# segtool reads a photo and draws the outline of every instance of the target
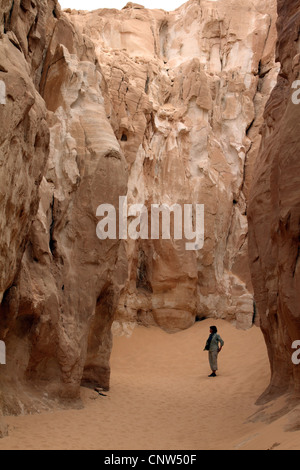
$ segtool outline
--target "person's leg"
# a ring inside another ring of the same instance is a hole
[[[218,351],[211,351],[209,352],[209,356],[210,368],[211,366],[212,374],[208,377],[216,377],[216,373],[218,369],[217,359],[218,357]]]

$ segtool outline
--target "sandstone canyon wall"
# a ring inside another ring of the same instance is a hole
[[[0,0],[0,78],[1,82],[0,129],[0,201],[1,238],[0,247],[0,296],[1,302],[6,291],[10,288],[19,269],[31,226],[37,212],[39,203],[39,188],[49,153],[49,131],[47,123],[47,108],[36,87],[44,52],[54,21],[52,12],[55,8],[54,2],[30,2],[15,2]],[[14,372],[6,374],[6,366],[0,366],[1,380],[0,401],[2,410],[5,396],[4,385],[5,380],[13,380]],[[0,339],[5,339],[6,335],[5,317],[1,309]],[[17,364],[18,358],[16,351],[10,351],[12,359]],[[7,431],[0,421],[0,436]]]
[[[192,326],[196,316],[225,318],[244,328],[251,327],[254,312],[252,288],[248,266],[246,201],[254,162],[260,141],[259,129],[266,100],[275,84],[278,70],[274,61],[276,11],[274,1],[266,2],[263,7],[257,2],[251,6],[238,1],[226,0],[215,2],[207,1],[190,1],[174,12],[150,11],[136,4],[129,4],[122,10],[99,10],[95,12],[69,12],[69,19],[94,42],[102,74],[107,113],[115,133],[118,138],[129,167],[128,204],[144,204],[150,210],[152,204],[205,204],[205,242],[203,250],[196,252],[185,251],[185,241],[149,240],[128,241],[126,247],[129,264],[128,279],[119,303],[116,319],[122,324],[128,322],[159,325],[169,332]]]
[[[92,42],[77,33],[71,23],[62,16],[56,2],[14,3],[10,12],[4,18],[1,51],[1,69],[6,88],[6,104],[1,107],[3,122],[7,123],[7,129],[3,129],[3,158],[6,166],[1,167],[1,180],[3,191],[1,210],[3,210],[1,241],[3,264],[2,276],[1,335],[7,346],[7,365],[1,369],[1,385],[4,412],[21,412],[28,401],[19,385],[25,380],[40,387],[47,395],[77,398],[81,382],[99,384],[107,388],[109,383],[109,359],[111,347],[111,326],[120,288],[127,276],[126,259],[117,240],[100,244],[96,234],[96,208],[102,201],[117,205],[119,195],[127,192],[127,172],[125,159],[105,113],[104,102],[100,85],[101,77]],[[39,44],[36,51],[34,40]]]
[[[0,338],[7,344],[7,365],[0,370],[2,408],[7,413],[31,410],[32,387],[27,394],[27,383],[51,397],[77,398],[81,383],[96,384],[108,389],[112,323],[122,331],[127,323],[156,324],[170,332],[191,326],[198,315],[225,318],[244,328],[251,327],[253,318],[253,295],[247,258],[247,199],[260,141],[259,128],[263,121],[263,109],[276,82],[278,70],[274,58],[276,7],[274,1],[258,2],[192,0],[174,12],[152,11],[131,3],[122,10],[99,10],[93,13],[70,11],[62,13],[56,1],[1,1],[0,79],[5,85],[5,103],[0,104],[1,127],[0,206],[1,215],[0,252]],[[103,202],[119,207],[119,196],[127,196],[129,204],[205,204],[205,241],[203,251],[185,251],[185,240],[98,241],[96,209]]]
[[[263,398],[290,391],[300,394],[300,368],[291,361],[293,342],[300,339],[300,266],[299,260],[300,224],[300,162],[299,157],[300,145],[298,119],[300,112],[299,100],[293,100],[293,95],[299,88],[299,81],[295,89],[292,84],[300,78],[300,8],[299,1],[286,1],[278,0],[278,33],[277,58],[282,65],[277,84],[267,104],[264,117],[263,138],[257,162],[249,204],[249,213],[250,261],[256,300],[262,328],[267,343],[272,373],[271,384]]]

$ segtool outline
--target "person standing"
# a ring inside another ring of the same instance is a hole
[[[205,350],[209,351],[209,361],[212,372],[212,374],[208,376],[211,377],[216,377],[216,373],[218,369],[218,355],[221,351],[224,345],[224,341],[223,340],[218,333],[217,327],[216,326],[212,326],[211,328],[210,326],[210,335],[206,343]]]

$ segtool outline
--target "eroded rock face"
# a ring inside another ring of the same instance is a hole
[[[264,397],[291,390],[300,393],[300,368],[292,363],[292,343],[300,338],[300,265],[299,261],[300,219],[300,174],[298,118],[300,118],[300,105],[293,102],[293,95],[299,87],[293,88],[294,81],[299,80],[300,64],[299,31],[300,22],[299,1],[278,1],[278,36],[277,55],[281,65],[281,71],[275,88],[266,107],[262,144],[257,162],[249,205],[250,258],[255,295],[262,328],[268,348],[272,372],[271,384]]]
[[[0,116],[1,123],[0,136],[0,179],[1,183],[0,198],[1,247],[0,258],[1,267],[0,280],[0,301],[6,290],[12,283],[21,260],[30,226],[38,208],[38,190],[49,153],[49,133],[46,121],[47,113],[45,103],[34,86],[39,74],[38,70],[42,65],[43,50],[47,41],[47,30],[51,25],[52,12],[55,8],[55,1],[28,2],[24,1],[18,2],[2,1],[0,20],[1,31],[0,46],[0,73],[1,93]],[[48,15],[47,26],[45,19]]]
[[[37,26],[41,15],[49,27],[53,18],[52,30],[48,37],[46,26],[41,42],[44,46],[40,67],[37,62],[40,52],[40,41],[36,51],[23,44],[24,31],[30,39],[26,20],[22,21],[25,6],[14,24],[11,19],[12,30],[3,35],[1,70],[5,67],[7,102],[1,106],[4,122],[2,147],[3,190],[1,246],[3,251],[2,290],[5,294],[1,307],[0,324],[1,339],[5,341],[7,350],[7,365],[1,368],[2,404],[5,412],[19,412],[31,406],[19,385],[24,379],[39,386],[50,397],[77,398],[81,383],[93,383],[109,388],[109,359],[111,347],[111,326],[121,287],[126,280],[127,272],[125,252],[118,240],[100,243],[96,234],[96,208],[103,202],[117,205],[119,196],[127,192],[127,172],[125,159],[107,118],[100,85],[101,77],[92,42],[82,36],[58,10],[53,17],[56,6],[40,2],[36,19],[27,13]]]
[[[275,23],[274,2],[243,4],[237,0],[191,1],[172,13],[156,10],[151,11],[130,3],[124,10],[99,10],[93,13],[61,12],[56,1],[2,2],[0,62],[0,78],[5,86],[5,103],[0,105],[4,127],[0,132],[3,184],[0,243],[0,291],[3,298],[0,313],[0,337],[7,345],[7,367],[0,369],[5,412],[21,412],[27,409],[24,380],[51,396],[78,397],[81,382],[108,388],[112,322],[139,322],[146,325],[154,323],[171,332],[191,326],[197,315],[227,318],[245,329],[253,324],[253,297],[247,258],[247,197],[260,139],[259,132],[264,106],[276,79],[277,69],[274,61]],[[202,251],[186,251],[185,240],[114,240],[100,241],[96,234],[96,209],[101,203],[119,207],[119,196],[127,196],[129,205],[139,203],[150,209],[151,204],[205,204],[205,243]]]
[[[31,225],[36,216],[39,203],[39,189],[49,154],[49,131],[47,121],[47,108],[36,87],[42,62],[43,49],[47,43],[48,31],[51,27],[56,4],[54,1],[26,2],[1,1],[0,14],[0,190],[0,302],[11,286],[19,269],[29,235]],[[14,372],[10,373],[4,364],[1,367],[0,409],[5,401],[4,380],[14,382],[19,363],[18,354],[12,349],[11,356],[15,362]],[[1,307],[0,320],[0,336],[2,341],[10,332],[9,324],[15,316],[11,311],[4,313]],[[1,410],[0,415],[0,436],[5,435],[7,430],[3,423]]]
[[[259,132],[264,106],[276,79],[277,71],[274,61],[275,27],[275,3],[271,1],[262,7],[257,1],[254,8],[238,1],[225,0],[217,2],[189,2],[174,12],[168,13],[161,10],[150,11],[136,5],[129,4],[121,12],[114,10],[101,10],[91,13],[72,12],[69,16],[71,21],[94,42],[103,80],[102,86],[108,116],[128,162],[129,170],[128,204],[145,204],[150,213],[151,204],[205,204],[205,248],[198,252],[186,252],[185,242],[161,240],[140,240],[127,242],[127,255],[129,262],[128,282],[119,302],[117,321],[124,322],[156,323],[170,332],[191,326],[195,320],[196,315],[221,317],[236,322],[239,327],[247,328],[253,324],[253,298],[247,256],[247,229],[246,206],[249,184],[260,139]]]
[[[4,293],[13,281],[22,257],[24,244],[32,222],[38,207],[38,190],[49,151],[49,134],[46,122],[46,108],[44,103],[34,86],[29,76],[29,67],[22,54],[5,35],[1,40],[0,54],[1,72],[3,95],[3,102],[0,106],[1,122],[0,138],[1,154],[1,166],[0,173],[1,185],[0,196],[1,252],[0,299],[2,300]]]

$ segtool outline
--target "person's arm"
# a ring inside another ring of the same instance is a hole
[[[220,336],[218,338],[220,345],[220,346],[218,350],[218,352],[222,352],[221,351],[224,345],[224,342]]]

